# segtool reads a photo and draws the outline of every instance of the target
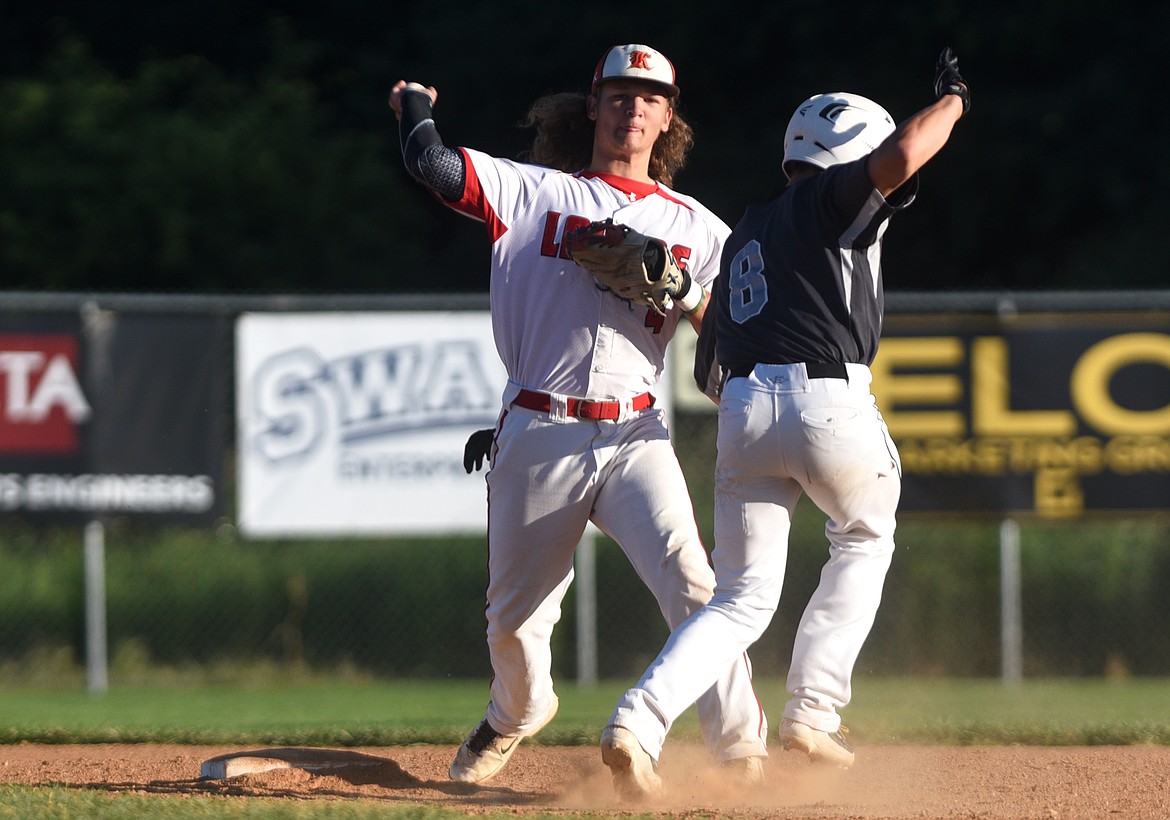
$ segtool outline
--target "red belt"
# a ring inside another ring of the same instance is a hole
[[[568,397],[566,412],[568,416],[593,420],[615,420],[620,418],[624,402],[614,401],[598,401]],[[512,404],[531,410],[549,412],[552,406],[552,399],[550,394],[521,389]],[[655,398],[649,393],[644,393],[634,397],[628,404],[632,411],[641,411],[654,405]]]

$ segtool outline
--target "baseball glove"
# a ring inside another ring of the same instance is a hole
[[[681,269],[662,240],[647,236],[632,228],[607,220],[594,222],[570,232],[565,239],[569,258],[592,273],[599,284],[611,290],[619,297],[651,308],[663,316],[674,301],[691,290],[691,278],[685,270]]]

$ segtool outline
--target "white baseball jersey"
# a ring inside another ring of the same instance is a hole
[[[488,581],[485,614],[493,674],[486,716],[459,749],[448,776],[465,781],[489,777],[519,740],[542,729],[556,713],[551,638],[574,573],[574,553],[590,522],[620,545],[673,631],[711,598],[716,580],[699,535],[689,493],[670,438],[664,412],[648,395],[663,371],[665,350],[682,314],[675,306],[664,315],[621,299],[568,258],[562,239],[575,228],[608,218],[662,240],[694,281],[705,287],[716,277],[728,226],[693,199],[660,186],[593,172],[567,173],[443,146],[431,118],[431,95],[405,91],[399,135],[407,169],[449,207],[486,225],[491,243],[491,310],[497,350],[509,374],[493,439],[488,473]],[[767,722],[751,685],[750,662],[745,654],[729,661],[696,701],[700,725],[716,761],[766,755]],[[499,737],[497,758],[484,763],[487,745]]]
[[[574,551],[589,521],[619,543],[673,630],[711,597],[715,578],[699,536],[685,481],[672,447],[662,409],[647,406],[613,420],[589,421],[514,404],[519,389],[582,399],[628,402],[651,389],[662,375],[666,347],[682,315],[676,306],[663,315],[619,298],[568,258],[561,241],[568,231],[606,217],[663,240],[697,283],[707,286],[717,276],[721,248],[730,228],[692,198],[659,185],[588,172],[570,174],[462,149],[467,172],[462,198],[447,205],[486,224],[491,240],[491,307],[496,346],[509,374],[489,472],[487,632],[494,673],[486,719],[499,733],[525,735],[542,726],[555,700],[550,637],[572,577]],[[767,723],[750,683],[750,665],[745,655],[730,664],[698,700],[699,721],[716,760],[766,754]]]
[[[644,184],[604,174],[572,174],[498,158],[470,149],[462,149],[468,175],[462,200],[447,205],[486,224],[492,242],[490,296],[496,346],[512,381],[528,389],[592,399],[623,399],[647,391],[662,375],[666,345],[674,333],[682,311],[673,307],[664,318],[648,308],[625,301],[599,286],[591,273],[568,259],[561,240],[569,230],[607,217],[665,241],[679,263],[697,283],[708,286],[718,273],[720,248],[731,228],[696,200],[654,183]]]

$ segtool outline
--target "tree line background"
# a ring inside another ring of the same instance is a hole
[[[532,138],[518,123],[533,100],[550,91],[585,90],[601,52],[616,42],[645,42],[665,52],[678,69],[682,113],[696,130],[697,144],[676,183],[733,225],[748,202],[766,197],[779,182],[783,132],[793,108],[812,93],[849,90],[874,98],[900,120],[932,100],[933,63],[942,45],[953,46],[974,101],[944,152],[923,170],[918,203],[898,216],[886,242],[888,290],[1147,289],[1167,286],[1165,257],[1155,241],[1170,220],[1163,51],[1169,7],[1140,4],[1133,12],[1080,2],[838,2],[826,4],[698,2],[573,6],[531,2],[411,4],[337,0],[331,3],[212,0],[133,3],[110,0],[62,0],[6,7],[0,46],[0,290],[317,293],[484,291],[487,287],[488,245],[483,226],[447,211],[403,172],[388,91],[398,78],[437,86],[436,121],[446,142],[517,158]]]

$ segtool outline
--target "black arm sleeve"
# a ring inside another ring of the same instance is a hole
[[[417,180],[447,201],[456,201],[462,197],[466,178],[466,170],[462,153],[448,147],[443,144],[432,117],[432,100],[426,92],[404,89],[401,93],[401,116],[399,126],[400,144],[406,169]]]

